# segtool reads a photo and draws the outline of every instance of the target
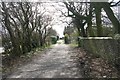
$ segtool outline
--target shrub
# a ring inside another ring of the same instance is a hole
[[[57,42],[57,37],[55,36],[51,36],[51,42],[52,44],[56,44]]]
[[[69,42],[69,38],[68,34],[65,34],[64,39],[65,44],[68,44]]]

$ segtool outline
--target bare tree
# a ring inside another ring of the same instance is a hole
[[[87,9],[88,5],[86,3],[85,5],[82,3],[68,2],[70,3],[64,2],[64,5],[65,3],[67,10],[68,8],[68,16],[73,18],[73,22],[76,26],[78,30],[79,35],[83,36],[86,36],[86,32],[84,27],[86,23],[87,19],[86,16],[87,18]],[[70,14],[71,11],[72,14]],[[81,34],[82,34],[83,35],[81,35]]]
[[[40,5],[43,3],[36,3],[24,2],[26,3],[18,2],[12,2],[6,3],[2,2],[1,5],[2,11],[1,9],[2,13],[2,25],[5,29],[6,31],[7,29],[7,35],[10,35],[10,41],[12,44],[11,50],[13,54],[14,55],[18,56],[27,52],[31,51],[33,47],[33,45],[38,43],[39,45],[39,40],[42,47],[43,46],[45,42],[45,40],[49,33],[50,28],[51,30],[51,25],[52,17],[45,14],[45,13],[47,11],[40,9]],[[33,39],[35,35],[35,34],[40,35],[35,37],[37,37],[35,41],[35,39]],[[42,7],[44,8],[43,5]]]

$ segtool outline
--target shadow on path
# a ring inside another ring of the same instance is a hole
[[[78,63],[75,62],[74,55],[76,54],[69,45],[61,44],[56,44],[52,46],[54,47],[53,48],[47,51],[46,50],[46,54],[40,54],[43,56],[38,56],[37,58],[33,59],[33,61],[23,66],[19,67],[17,71],[12,73],[12,74],[7,77],[10,78],[80,78],[83,76],[78,72],[80,72],[79,69],[76,64]]]

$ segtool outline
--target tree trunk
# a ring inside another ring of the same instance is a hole
[[[4,20],[6,29],[7,29],[10,35],[11,43],[12,41],[13,51],[13,55],[18,56],[21,54],[21,50],[20,47],[19,42],[16,38],[13,32],[14,32],[12,28],[11,27],[9,19],[8,10],[7,8],[6,10],[6,6],[4,2],[2,4],[4,12],[3,15],[5,14]]]
[[[87,21],[87,25],[88,25],[86,33],[87,32],[88,32],[87,35],[88,36],[94,36],[94,32],[92,30],[92,10],[93,6],[92,8],[92,3],[90,4],[89,15]]]
[[[39,37],[40,47],[44,46],[43,45],[43,39],[41,30],[39,30]]]
[[[85,37],[87,36],[84,28],[85,24],[86,23],[81,23],[81,28],[82,36]]]
[[[109,3],[103,3],[101,4],[108,17],[113,24],[113,25],[115,28],[115,33],[120,34],[120,23],[115,16],[111,8],[110,7]]]
[[[99,3],[95,3],[95,9],[96,19],[97,31],[97,36],[100,36],[98,37],[103,36],[103,33],[101,20],[101,7]]]

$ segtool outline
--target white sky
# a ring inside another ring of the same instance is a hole
[[[89,1],[98,2],[111,1],[113,0],[0,0],[1,3],[1,1],[8,2],[27,2],[25,1],[30,2],[60,2],[69,1],[72,2],[70,1],[79,2],[84,2]],[[113,1],[117,1],[119,0],[115,0]]]
[[[52,27],[53,27],[53,29],[55,29],[59,35],[61,37],[65,36],[63,35],[64,27],[68,25],[66,23],[63,23],[64,21],[69,21],[70,18],[68,17],[68,18],[64,17],[63,16],[61,17],[61,15],[62,15],[60,11],[66,12],[68,10],[60,5],[65,5],[62,3],[60,1],[59,3],[45,3],[44,5],[47,6],[45,7],[47,9],[48,12],[47,13],[50,14],[54,19],[52,22],[53,23],[53,26]],[[62,22],[63,21],[63,22]]]

